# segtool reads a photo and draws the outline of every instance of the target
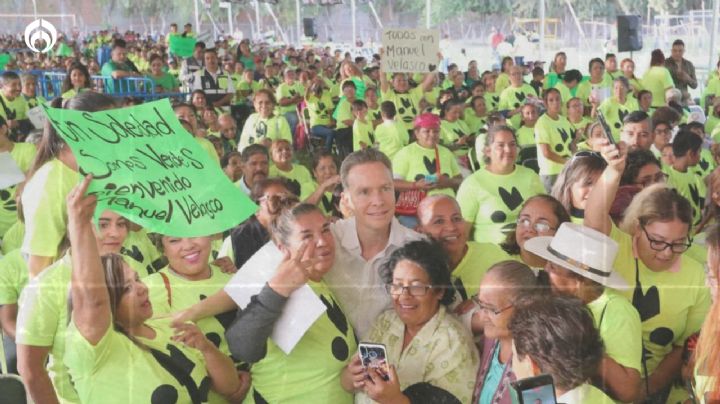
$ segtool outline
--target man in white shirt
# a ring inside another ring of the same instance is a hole
[[[394,216],[395,200],[391,162],[384,154],[371,148],[351,153],[343,162],[340,173],[344,191],[342,197],[355,215],[351,218],[338,221],[333,224],[332,228],[336,241],[336,260],[332,270],[324,278],[342,307],[360,339],[367,334],[378,315],[385,310],[391,308],[391,298],[387,293],[379,272],[380,266],[393,251],[407,242],[421,238],[420,234],[401,225]]]

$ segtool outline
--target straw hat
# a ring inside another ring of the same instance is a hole
[[[554,237],[536,237],[526,241],[524,248],[534,254],[562,267],[605,286],[613,288],[627,288],[629,284],[613,268],[613,264],[617,255],[618,244],[607,236],[593,229],[576,224],[568,222],[561,224]]]

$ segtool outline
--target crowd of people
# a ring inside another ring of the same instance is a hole
[[[383,51],[368,60],[325,47],[296,48],[222,39],[210,45],[197,40],[192,56],[180,59],[168,46],[170,36],[195,37],[190,23],[180,33],[176,25],[159,41],[106,31],[60,40],[64,50],[49,53],[15,52],[0,76],[0,148],[26,176],[23,182],[0,190],[0,317],[8,372],[17,372],[35,403],[310,403],[512,403],[515,381],[544,374],[552,377],[558,403],[720,403],[720,305],[717,294],[720,259],[720,108],[720,61],[699,100],[687,90],[699,86],[692,63],[684,58],[684,42],[674,41],[669,58],[656,48],[644,77],[635,77],[635,61],[610,54],[589,60],[586,77],[559,52],[548,67],[517,65],[507,56],[497,70],[481,71],[475,59],[466,66],[447,63],[447,72],[389,73],[382,68]],[[148,77],[173,103],[175,117],[232,182],[258,205],[255,214],[224,233],[184,238],[142,227],[113,211],[96,212],[97,199],[85,194],[93,178],[82,176],[73,152],[50,124],[34,129],[27,112],[44,102],[56,108],[93,112],[133,106],[144,100],[122,96],[129,77]],[[302,293],[314,295],[325,307],[288,351],[273,332]],[[383,344],[388,367],[368,367],[357,352],[361,343]],[[46,100],[39,70],[64,70],[66,82]],[[246,305],[233,299],[236,289],[258,287]],[[252,284],[258,272],[273,272],[264,285]],[[1,38],[0,47],[12,48],[14,38]],[[102,47],[110,50],[109,60],[98,60]]]

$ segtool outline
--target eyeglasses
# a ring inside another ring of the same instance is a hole
[[[417,297],[426,295],[429,290],[434,287],[431,285],[412,285],[406,286],[398,284],[386,284],[385,286],[388,293],[392,295],[397,296],[402,295],[407,289],[409,295]]]
[[[650,248],[656,251],[663,251],[668,248],[671,248],[672,252],[678,254],[682,253],[688,250],[692,243],[692,239],[688,239],[688,243],[668,243],[664,241],[652,239],[647,232],[645,228],[642,225],[641,228],[645,234],[650,244]]]
[[[538,233],[545,233],[551,230],[556,230],[556,228],[551,226],[547,221],[543,220],[539,220],[533,223],[527,218],[520,218],[516,222],[518,226],[522,226],[526,229],[530,229],[530,228],[534,229]]]
[[[646,187],[656,183],[663,183],[667,181],[668,175],[662,172],[658,172],[658,173],[651,177],[644,177],[639,181],[634,184],[639,185]]]
[[[497,316],[503,312],[508,310],[514,306],[512,304],[506,307],[499,309],[491,307],[481,302],[480,303],[479,296],[475,295],[470,299],[477,305],[479,309],[487,312],[493,315],[493,316]]]

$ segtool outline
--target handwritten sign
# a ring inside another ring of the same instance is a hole
[[[432,65],[438,64],[439,40],[439,33],[437,30],[415,29],[387,29],[383,31],[382,41],[384,50],[382,58],[382,66],[384,71],[390,73],[394,72],[425,73],[430,71]]]
[[[169,48],[170,52],[180,57],[186,58],[192,56],[195,45],[198,40],[194,37],[183,37],[180,35],[171,35],[169,38]]]
[[[43,107],[51,123],[71,148],[79,164],[79,170],[82,175],[92,174],[94,178],[88,192],[98,196],[97,213],[110,209],[153,232],[176,237],[190,237],[205,236],[221,232],[236,225],[256,211],[256,205],[224,175],[218,166],[176,119],[167,99],[135,106],[92,113],[88,112]]]

